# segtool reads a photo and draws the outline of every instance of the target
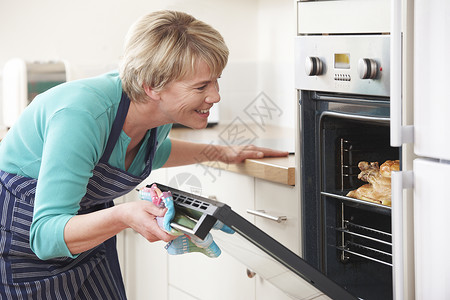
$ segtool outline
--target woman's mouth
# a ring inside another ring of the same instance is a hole
[[[203,114],[207,114],[209,111],[209,109],[204,109],[202,110],[194,110],[198,113]]]

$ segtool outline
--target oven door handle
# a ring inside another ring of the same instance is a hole
[[[342,118],[353,120],[362,121],[369,121],[383,123],[389,123],[389,118],[383,117],[368,116],[362,115],[350,114],[337,112],[329,111],[325,111],[327,112],[323,112],[320,116],[320,121],[321,123],[323,117],[328,116]]]
[[[391,174],[391,199],[392,197],[391,206],[392,230],[392,235],[393,279],[393,285],[394,299],[397,300],[404,299],[404,292],[403,290],[405,277],[404,274],[404,258],[405,260],[404,251],[405,247],[404,234],[404,206],[403,189],[408,189],[413,187],[413,171],[393,171]]]

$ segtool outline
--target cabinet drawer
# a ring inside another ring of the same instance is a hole
[[[300,222],[299,218],[300,212],[300,200],[296,191],[296,187],[255,179],[255,210],[263,211],[267,214],[276,217],[286,217],[286,221],[277,222],[273,220],[262,217],[255,217],[255,225],[295,253],[299,255],[300,245]]]

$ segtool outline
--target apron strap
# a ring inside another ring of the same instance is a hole
[[[108,162],[113,150],[116,143],[119,137],[121,132],[126,118],[130,103],[130,99],[125,92],[122,92],[122,97],[118,109],[116,117],[112,126],[111,132],[103,155],[100,160],[100,162]]]

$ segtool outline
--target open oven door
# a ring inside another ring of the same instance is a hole
[[[184,228],[187,233],[194,234],[203,239],[218,219],[235,231],[232,235],[218,230],[213,232],[214,239],[221,249],[244,264],[250,269],[294,299],[326,299],[345,300],[357,298],[329,279],[323,274],[311,266],[294,253],[235,212],[226,204],[168,187],[160,184],[156,185],[163,191],[171,191],[177,211],[182,211],[197,222],[194,228]],[[172,224],[178,229],[183,229],[179,224]]]

